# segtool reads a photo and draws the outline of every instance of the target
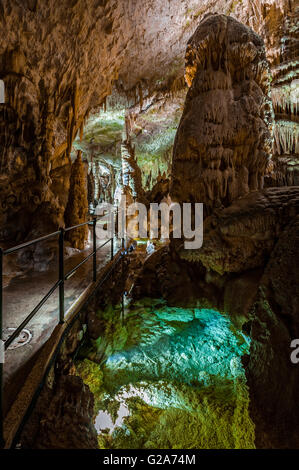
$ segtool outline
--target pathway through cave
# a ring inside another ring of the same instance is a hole
[[[14,328],[18,327],[57,281],[58,277],[58,254],[43,271],[29,270],[18,273],[10,279],[6,279],[6,286],[3,291],[4,319],[4,334],[10,335]],[[17,372],[29,362],[48,340],[59,321],[59,292],[57,288],[56,290],[40,310],[28,324],[25,329],[30,332],[31,338],[29,342],[19,347],[19,336],[6,351],[4,371],[4,382],[10,391],[18,388],[19,386],[15,378]],[[92,282],[92,259],[90,259],[75,272],[65,283],[65,305],[66,319],[68,310]],[[88,242],[84,250],[78,250],[70,249],[68,257],[65,253],[65,273],[69,271],[84,259],[92,250],[92,245]],[[100,271],[110,259],[111,253],[111,247],[109,243],[97,252],[97,270]],[[114,252],[119,248],[119,240],[114,239]],[[9,401],[14,393],[5,395]]]

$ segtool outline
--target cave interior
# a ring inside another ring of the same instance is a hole
[[[299,207],[299,4],[294,0],[56,0],[0,0],[0,191],[1,345],[5,347],[1,368],[1,446],[29,449],[224,449],[299,448],[299,411],[297,394],[299,385]],[[169,207],[201,204],[202,244],[190,247],[186,231],[176,237],[174,210],[169,218],[169,235],[163,236],[160,216],[156,235],[150,231],[150,208],[161,203]],[[115,210],[111,226],[118,229],[123,208],[135,207],[125,222],[126,234],[115,231],[101,248],[101,234],[111,223],[103,216],[108,206]],[[141,204],[148,218],[143,227],[133,222]]]

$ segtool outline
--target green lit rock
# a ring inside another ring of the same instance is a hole
[[[236,331],[228,317],[214,310],[169,307],[161,300],[152,301],[152,307],[145,299],[146,307],[140,302],[128,308],[123,326],[119,319],[119,309],[109,309],[109,327],[105,330],[106,360],[102,367],[90,367],[90,361],[83,361],[83,378],[98,396],[96,403],[96,427],[99,433],[99,446],[105,448],[254,448],[254,426],[248,414],[249,399],[241,357],[249,352],[249,339],[240,331]],[[99,382],[89,376],[94,374],[100,377]],[[107,311],[102,314],[107,319]]]

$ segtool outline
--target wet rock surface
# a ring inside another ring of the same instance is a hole
[[[181,258],[175,250],[175,244],[152,255],[145,264],[136,284],[134,293],[137,297],[140,292],[150,295],[160,294],[174,304],[188,305],[197,298],[198,306],[209,306],[229,313],[231,320],[236,326],[243,327],[252,340],[249,354],[243,358],[249,388],[250,404],[250,416],[255,425],[255,443],[257,447],[274,448],[287,448],[298,447],[298,419],[296,397],[299,381],[297,366],[290,361],[291,341],[299,335],[297,281],[298,275],[298,187],[268,189],[260,192],[253,192],[222,211],[215,211],[205,222],[204,241],[203,246],[193,257],[189,255]]]
[[[250,27],[264,39],[267,56],[274,76],[272,97],[277,121],[276,156],[291,155],[297,162],[298,150],[288,128],[298,135],[296,84],[298,77],[298,10],[295,0],[264,1],[254,2],[247,0],[236,2],[230,0],[204,1],[181,1],[163,2],[159,0],[144,2],[137,0],[129,2],[108,0],[103,2],[65,1],[60,4],[54,1],[43,3],[4,0],[1,5],[0,18],[1,23],[0,64],[1,76],[5,85],[5,104],[0,104],[0,185],[1,189],[0,240],[20,241],[63,225],[70,179],[72,143],[90,114],[104,104],[105,99],[112,91],[116,91],[116,98],[125,97],[125,106],[136,106],[156,94],[158,98],[177,89],[182,89],[183,57],[187,41],[207,13],[221,12],[237,19]],[[285,179],[292,181],[292,165],[288,164],[278,171],[283,174],[277,179],[275,170],[270,176],[270,185],[285,184]]]

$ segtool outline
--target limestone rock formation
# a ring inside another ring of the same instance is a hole
[[[257,16],[252,27],[262,36],[265,42],[266,51],[272,74],[271,94],[275,115],[273,158],[274,167],[269,176],[267,183],[273,186],[292,185],[298,185],[299,171],[299,150],[298,146],[299,136],[298,108],[299,104],[299,50],[298,46],[299,34],[299,8],[297,0],[281,0],[270,2],[263,0],[257,6]]]
[[[183,29],[187,8],[196,7],[197,0],[175,0],[175,4],[158,0],[147,2],[137,0],[127,1],[103,0],[99,1],[71,0],[40,2],[28,0],[2,0],[0,7],[0,73],[5,85],[5,103],[0,105],[0,177],[1,198],[0,219],[1,239],[15,241],[31,237],[30,228],[33,219],[40,217],[44,203],[48,209],[45,217],[56,227],[63,224],[65,206],[52,183],[53,170],[70,166],[70,154],[73,140],[83,125],[90,111],[102,105],[106,96],[111,93],[113,81],[119,80],[119,85],[125,92],[140,87],[154,88],[161,74],[160,70],[169,70],[165,79],[171,84],[182,71],[182,60],[174,69],[171,64],[183,51],[189,32]],[[175,8],[178,15],[177,26],[170,38],[168,24]],[[141,54],[137,45],[142,40],[147,51]],[[151,21],[154,27],[148,27],[147,18]],[[156,46],[158,42],[161,54],[157,54]],[[44,226],[41,233],[46,233],[48,229]],[[13,226],[17,219],[18,227]]]
[[[200,261],[206,269],[214,271],[220,274],[246,271],[246,270],[264,266],[282,232],[299,211],[299,187],[286,187],[282,188],[269,188],[260,192],[253,192],[222,211],[217,211],[205,220],[204,227],[204,242],[202,248],[198,250],[186,250],[180,254],[186,259]]]
[[[298,319],[299,301],[298,279],[299,275],[298,263],[299,255],[299,220],[297,216],[285,229],[275,247],[260,283],[258,294],[247,329],[250,333],[252,341],[247,369],[247,377],[250,391],[251,417],[255,423],[256,435],[256,446],[267,448],[299,448],[299,429],[298,388],[299,384],[298,371],[298,365],[291,362],[291,341],[299,336],[299,323]]]
[[[262,190],[265,179],[267,186],[297,185],[299,181],[298,114],[298,7],[295,0],[100,0],[47,0],[0,0],[0,77],[5,87],[5,102],[0,104],[0,242],[13,244],[65,226],[76,225],[88,219],[87,170],[80,153],[72,165],[71,153],[74,140],[92,113],[96,122],[101,106],[106,110],[106,98],[115,89],[117,105],[137,111],[133,133],[140,138],[149,193],[144,194],[144,182],[129,139],[123,147],[123,183],[133,199],[158,202],[169,192],[169,182],[165,175],[157,180],[157,175],[170,168],[170,153],[181,101],[176,104],[172,94],[181,90],[183,95],[183,56],[187,40],[191,35],[186,56],[186,79],[190,87],[174,150],[172,197],[180,202],[197,201],[206,204],[204,244],[201,250],[186,252],[172,244],[154,253],[145,263],[133,291],[134,296],[162,297],[174,304],[212,307],[230,314],[234,325],[243,325],[252,340],[250,357],[245,358],[251,403],[251,420],[247,415],[248,396],[227,414],[227,422],[234,421],[236,440],[230,426],[217,427],[217,445],[246,447],[246,442],[239,441],[238,426],[249,423],[250,446],[254,447],[251,426],[254,421],[257,447],[299,447],[297,392],[298,375],[288,356],[291,339],[298,337],[298,186]],[[93,423],[93,401],[91,393],[78,377],[67,375],[46,386],[27,427],[24,445],[33,448],[97,447],[97,438]],[[130,441],[135,445],[140,436],[148,441],[148,446],[192,446],[195,427],[203,446],[207,444],[204,431],[209,421],[210,445],[216,447],[214,423],[226,417],[213,395],[201,405],[200,424],[187,414],[183,420],[180,411],[166,412],[161,423],[149,439],[151,417],[147,406],[138,407],[143,431]],[[56,262],[57,244],[57,240],[29,249],[4,262],[6,284],[22,266],[45,269],[52,258]],[[107,148],[99,146],[97,164],[101,157],[104,171],[89,175],[89,202],[93,202],[96,185],[97,197],[112,203],[120,168],[105,160]],[[100,319],[93,304],[86,322],[90,338],[96,341],[103,331],[120,333],[118,345],[126,342],[126,326],[112,321],[110,313]],[[105,290],[105,302],[117,303],[125,284],[124,274],[129,272],[125,263],[113,282]],[[88,232],[86,226],[66,234],[72,246],[82,249]],[[116,125],[108,140],[109,148],[120,161],[121,130]],[[275,113],[274,139],[271,138],[272,116],[267,58],[272,72],[271,95]],[[161,386],[161,398],[175,396],[176,388]],[[234,376],[240,363],[233,358],[227,365]],[[104,360],[105,343],[101,342],[98,361]],[[157,324],[149,323],[148,334],[159,331]],[[199,358],[196,348],[187,343],[194,359]],[[182,350],[177,356],[178,371],[181,365]],[[133,416],[128,422],[134,432],[135,420]],[[174,355],[168,354],[171,370]],[[141,136],[147,120],[152,122]],[[92,165],[92,153],[97,147],[89,146]],[[95,140],[92,126],[89,141]]]
[[[171,245],[169,245],[154,252],[145,262],[136,280],[132,293],[133,299],[152,298],[162,298],[167,300],[168,305],[181,306],[193,306],[198,304],[204,306],[221,309],[220,290],[219,285],[208,284],[205,280],[206,269],[199,263],[191,263],[181,258]]]
[[[168,305],[196,305],[220,310],[230,314],[230,318],[237,327],[243,324],[243,331],[251,337],[250,354],[243,357],[250,397],[250,416],[255,426],[255,445],[259,448],[297,448],[299,444],[297,393],[298,389],[298,365],[291,362],[291,341],[299,337],[298,306],[298,281],[299,187],[284,187],[252,192],[225,209],[214,213],[204,221],[206,227],[203,247],[195,255],[192,264],[190,255],[179,258],[170,246],[157,252],[146,261],[133,292],[134,297],[152,296],[167,299]]]
[[[93,205],[95,200],[95,179],[93,174],[92,169],[91,169],[87,176],[88,198],[88,203]]]
[[[160,203],[163,199],[167,197],[169,193],[169,180],[166,176],[165,171],[161,176],[159,173],[156,184],[153,186],[151,190],[146,193],[146,196],[149,201],[152,202]]]
[[[144,190],[142,186],[141,171],[137,163],[135,156],[135,152],[133,147],[130,141],[124,141],[121,148],[122,162],[122,174],[124,194],[127,196],[127,203],[131,203],[134,201],[145,202],[145,195]]]
[[[171,195],[174,200],[181,202],[204,202],[207,214],[215,207],[230,205],[233,200],[249,192],[263,187],[263,178],[271,152],[271,102],[269,96],[269,73],[262,39],[251,30],[234,19],[220,15],[209,15],[201,23],[188,43],[186,55],[186,80],[190,87],[175,142],[173,158]]]
[[[274,152],[279,156],[278,177],[271,173],[269,184],[293,184],[294,152],[294,140],[288,138],[290,125],[298,135],[297,112],[289,97],[298,80],[298,8],[295,0],[241,0],[237,2],[230,0],[173,0],[169,2],[158,0],[143,1],[139,0],[111,0],[95,1],[71,0],[40,2],[25,0],[2,0],[0,10],[0,73],[5,85],[5,103],[0,105],[0,183],[1,197],[0,220],[0,240],[14,242],[35,236],[37,230],[31,233],[32,222],[41,217],[49,222],[49,227],[38,227],[44,234],[53,226],[63,225],[69,183],[71,146],[77,133],[81,131],[89,113],[103,105],[107,96],[116,88],[118,95],[127,97],[136,104],[157,93],[171,93],[178,85],[183,75],[183,55],[186,42],[206,13],[219,11],[231,16],[248,25],[263,37],[274,77],[272,95],[277,121],[281,122],[275,130],[280,149]]]
[[[97,447],[97,433],[92,423],[94,403],[94,399],[89,389],[78,376],[68,375],[59,378],[57,383],[44,388],[43,392],[39,399],[33,414],[25,429],[22,440],[22,445],[24,448],[47,449],[77,449],[88,448],[92,449]]]
[[[79,151],[76,159],[72,166],[70,185],[69,198],[65,214],[66,227],[78,225],[87,221],[88,215],[87,184],[85,167],[82,161],[81,152]],[[70,231],[66,233],[66,240],[70,241],[73,248],[83,249],[88,233],[88,229],[86,225]]]

